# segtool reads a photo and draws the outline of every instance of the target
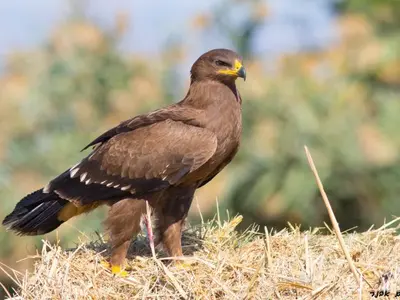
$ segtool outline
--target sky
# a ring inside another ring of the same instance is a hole
[[[174,37],[183,37],[194,57],[209,49],[223,46],[227,43],[218,35],[207,37],[189,34],[191,19],[201,13],[207,13],[222,3],[225,0],[204,0],[200,1],[178,0],[170,0],[166,1],[158,0],[86,0],[87,16],[106,27],[113,25],[116,13],[125,12],[130,18],[130,24],[121,44],[121,50],[140,53],[158,53],[169,38]],[[298,51],[306,47],[321,47],[335,41],[334,22],[334,17],[330,6],[333,1],[325,0],[259,0],[267,2],[269,13],[267,20],[259,30],[254,41],[254,48],[257,53],[263,54]],[[0,61],[8,53],[14,50],[34,48],[40,46],[50,34],[57,23],[68,17],[71,11],[69,0],[37,0],[33,1],[19,0],[1,0],[0,5]],[[241,2],[238,0],[233,0],[229,3]],[[238,19],[242,12],[237,11]]]

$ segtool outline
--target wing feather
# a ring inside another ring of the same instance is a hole
[[[98,137],[82,149],[81,152],[89,148],[89,147],[104,143],[111,139],[113,137],[122,133],[129,132],[137,129],[143,127],[167,120],[180,121],[192,126],[201,127],[201,119],[202,111],[194,109],[188,109],[184,107],[177,103],[177,104],[162,108],[147,114],[140,115],[133,118],[120,123],[119,125],[107,131]]]
[[[193,126],[168,119],[148,126],[139,127],[135,130],[121,133],[114,136],[100,145],[86,158],[72,168],[49,183],[46,191],[56,191],[61,197],[84,204],[101,200],[122,198],[128,195],[132,197],[158,191],[180,182],[189,174],[194,172],[208,161],[215,153],[217,146],[217,138],[213,133],[203,128]]]

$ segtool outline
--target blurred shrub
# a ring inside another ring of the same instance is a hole
[[[325,51],[282,56],[271,72],[265,75],[256,59],[247,62],[249,80],[240,87],[244,102],[244,135],[241,151],[229,173],[231,185],[224,205],[233,213],[238,212],[245,215],[245,226],[252,222],[279,227],[285,226],[287,221],[299,223],[306,227],[310,225],[321,225],[327,216],[304,155],[303,144],[310,147],[343,230],[357,225],[361,231],[374,223],[382,223],[383,219],[399,212],[400,173],[398,121],[397,115],[400,110],[400,36],[399,18],[389,17],[399,9],[399,1],[375,1],[374,5],[380,8],[379,12],[370,8],[364,1],[345,1],[337,7],[340,14],[337,19],[337,27],[340,34],[340,41]],[[380,14],[385,12],[389,15],[383,20]],[[244,1],[258,6],[258,1]],[[238,36],[246,40],[251,34]],[[259,19],[249,18],[256,24]],[[222,18],[217,15],[214,19]]]
[[[161,79],[153,74],[163,73],[161,65],[155,73],[150,65],[139,58],[123,56],[117,49],[121,26],[117,26],[114,31],[106,32],[88,20],[73,17],[56,29],[45,46],[37,52],[12,54],[8,60],[6,70],[0,81],[0,125],[2,132],[0,139],[0,196],[2,200],[0,207],[0,220],[12,210],[16,202],[28,193],[41,187],[49,180],[84,157],[79,151],[98,134],[143,110],[147,110],[162,103],[164,97],[160,84]],[[34,253],[34,248],[30,247],[33,242],[38,243],[42,237],[18,237],[1,229],[0,234],[0,257],[6,258],[6,263],[13,265],[16,257],[24,257],[28,253]],[[87,217],[79,219],[77,223],[71,223],[61,228],[64,243],[72,242],[78,230],[93,232],[101,227],[101,221],[104,210],[99,210]],[[55,238],[54,232],[49,238]]]

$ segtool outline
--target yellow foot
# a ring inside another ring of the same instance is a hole
[[[112,266],[111,269],[112,274],[115,275],[122,277],[128,277],[129,273],[120,267],[122,266],[114,265],[116,266]]]
[[[128,272],[121,268],[121,266],[117,265],[112,266],[109,262],[105,261],[100,261],[101,265],[108,270],[111,271],[112,274],[121,277],[126,277],[129,275]]]

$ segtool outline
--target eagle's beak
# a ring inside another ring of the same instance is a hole
[[[244,67],[242,65],[237,72],[237,76],[240,77],[244,79],[245,82],[246,79],[246,71]]]
[[[234,71],[235,75],[244,79],[245,81],[246,79],[246,71],[243,65],[242,64],[239,60],[235,60]]]
[[[218,73],[228,75],[239,77],[244,78],[242,79],[246,80],[246,73],[245,69],[242,64],[239,60],[235,60],[235,63],[233,68],[231,69],[219,70]]]

